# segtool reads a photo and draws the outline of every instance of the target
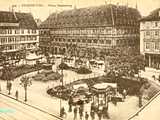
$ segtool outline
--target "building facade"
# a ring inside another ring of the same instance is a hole
[[[34,19],[30,13],[20,13],[14,12],[0,11],[0,44],[1,52],[5,53],[7,55],[7,59],[16,59],[17,55],[16,55],[18,51],[21,51],[22,49],[26,49],[27,51],[32,50],[38,47],[39,43],[39,35],[36,23],[34,20]]]
[[[44,28],[41,27],[39,31],[39,39],[40,41],[39,42],[41,50],[46,54],[47,52],[51,51],[52,53],[53,51],[52,52],[53,47],[52,45],[51,47],[51,41],[50,30],[51,29],[47,28],[42,27]]]
[[[50,28],[50,37],[51,43],[50,43],[55,53],[62,53],[66,52],[68,47],[74,45],[78,47],[84,48],[107,49],[114,46],[130,46],[132,47],[139,46],[139,23],[138,21],[141,17],[137,9],[125,6],[107,5],[102,5],[104,6],[85,8],[75,9],[67,11],[64,11],[58,14],[54,13],[48,17],[48,19],[41,24],[41,28],[46,27]],[[44,46],[40,44],[40,46]]]
[[[146,67],[158,69],[160,68],[160,9],[158,9],[154,10],[154,11],[150,13],[150,15],[145,17],[140,20],[140,49],[141,53],[145,55],[145,57]]]

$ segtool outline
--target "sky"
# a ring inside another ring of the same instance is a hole
[[[29,12],[33,14],[34,18],[38,18],[42,20],[42,21],[46,19],[52,12],[65,10],[72,9],[73,9],[76,4],[77,9],[78,8],[87,7],[91,6],[95,6],[104,5],[106,1],[107,4],[111,3],[113,4],[126,5],[128,2],[128,6],[133,7],[135,7],[137,2],[138,9],[143,17],[147,15],[153,10],[157,8],[160,8],[160,0],[4,0],[0,0],[0,10],[4,10],[7,11],[12,9],[8,9],[13,5],[17,5],[17,7],[13,8],[16,10],[14,11]],[[51,7],[47,6],[50,4],[51,5],[64,4],[71,5],[74,7],[68,7],[62,8],[58,7]],[[25,6],[27,5],[31,5],[31,3],[33,7]]]

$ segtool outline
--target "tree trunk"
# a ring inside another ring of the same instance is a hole
[[[9,91],[8,95],[12,94],[11,93],[10,90],[11,92],[10,88]]]
[[[140,93],[139,98],[139,107],[140,109],[143,105],[142,104],[142,95]]]
[[[27,100],[27,87],[25,87],[25,103]]]

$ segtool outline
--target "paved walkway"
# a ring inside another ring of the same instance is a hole
[[[135,115],[129,116],[131,117],[127,120],[159,120],[160,118],[160,113],[159,115],[160,109],[160,92],[152,98],[148,103],[139,110],[138,111],[133,114]]]
[[[136,112],[131,116],[130,117],[128,120],[159,120],[160,118],[160,113],[159,115],[160,109],[160,92],[158,92],[151,100],[144,105],[141,109]],[[140,76],[148,79],[150,83],[156,85],[158,87],[160,87],[160,83],[158,79],[157,79],[159,75],[159,73],[153,72],[155,73],[148,71],[141,71]],[[153,76],[154,74],[155,78]]]
[[[61,118],[57,117],[42,111],[33,107],[29,106],[28,105],[11,98],[0,94],[0,120],[61,120]]]

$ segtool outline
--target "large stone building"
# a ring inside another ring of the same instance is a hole
[[[119,6],[108,4],[110,5],[104,5],[102,6],[85,8],[75,9],[67,11],[63,11],[59,13],[58,14],[54,13],[48,17],[48,19],[43,22],[40,26],[40,45],[44,51],[50,49],[56,53],[62,52],[66,52],[68,47],[74,45],[78,47],[86,48],[107,49],[113,46],[130,46],[132,47],[139,46],[139,24],[138,20],[142,17],[141,16],[137,9],[125,6]],[[41,33],[45,33],[45,29],[48,31],[46,37],[41,37]]]
[[[160,8],[158,9],[157,9],[150,13],[150,15],[145,17],[141,19],[140,24],[140,49],[141,53],[145,55],[146,67],[159,69],[160,67]]]
[[[4,11],[0,11],[0,44],[1,52],[5,53],[7,55],[7,59],[16,59],[17,55],[16,56],[17,51],[19,51],[23,49],[30,50],[31,50],[37,47],[39,43],[39,35],[36,23],[34,20],[34,19],[30,13],[23,13]]]

